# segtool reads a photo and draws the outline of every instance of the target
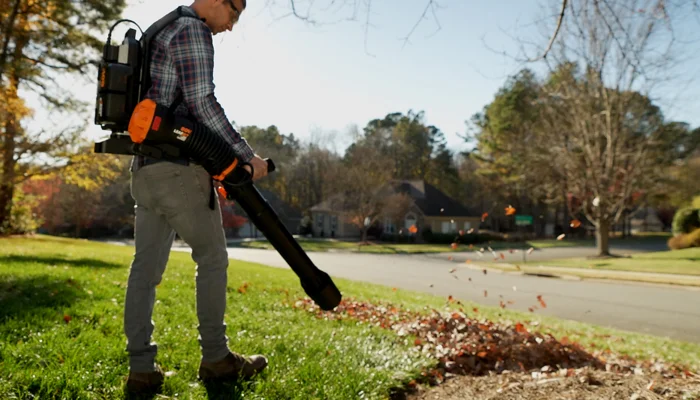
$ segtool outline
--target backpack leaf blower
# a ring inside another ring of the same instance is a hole
[[[144,97],[150,81],[148,65],[150,41],[159,31],[178,18],[187,16],[178,8],[155,23],[136,41],[133,28],[128,31],[121,46],[113,46],[110,42],[112,31],[117,24],[128,20],[117,21],[110,31],[99,69],[95,123],[112,132],[109,139],[95,144],[94,153],[138,155],[164,159],[188,158],[196,161],[223,187],[226,197],[237,202],[244,210],[253,224],[260,230],[300,279],[301,286],[310,298],[324,310],[332,310],[340,303],[342,295],[328,274],[318,269],[284,225],[274,210],[253,184],[252,174],[245,170],[233,150],[223,138],[211,131],[204,125],[187,117],[173,114],[174,106],[166,107]],[[275,165],[272,160],[268,160],[268,171],[275,171]]]

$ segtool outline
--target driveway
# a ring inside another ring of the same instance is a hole
[[[537,296],[542,295],[548,306],[535,312],[562,318],[692,342],[700,343],[700,290],[692,288],[683,288],[619,282],[575,281],[489,272],[487,276],[479,271],[449,260],[441,255],[399,255],[309,252],[309,256],[318,267],[333,276],[433,294],[445,297],[451,295],[458,299],[474,301],[485,305],[498,306],[502,295],[504,301],[513,301],[509,308],[524,311],[537,303]],[[229,248],[230,258],[283,268],[290,268],[276,251],[240,248]],[[573,249],[544,249],[543,253],[570,254]],[[173,247],[174,250],[189,251],[189,247]],[[448,271],[453,268],[459,269],[454,273],[458,281]],[[488,290],[488,297],[484,297],[484,290]]]

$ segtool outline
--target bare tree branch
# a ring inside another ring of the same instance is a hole
[[[533,62],[541,60],[546,58],[552,47],[557,37],[562,25],[565,15],[566,8],[567,6],[568,0],[562,0],[562,4],[561,9],[556,27],[554,32],[547,46],[542,55],[533,59],[529,59],[528,61]]]

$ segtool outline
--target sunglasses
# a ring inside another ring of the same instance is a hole
[[[236,17],[240,16],[241,12],[235,5],[233,1],[234,0],[227,0],[229,4],[236,14]],[[243,3],[245,8],[245,0]]]

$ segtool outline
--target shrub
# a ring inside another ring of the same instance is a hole
[[[699,228],[688,234],[682,234],[671,237],[668,241],[669,248],[673,250],[677,250],[695,247],[700,247],[700,228]]]
[[[42,221],[33,211],[37,205],[39,200],[38,196],[25,194],[20,185],[17,185],[14,190],[12,204],[9,226],[4,228],[0,227],[0,232],[8,234],[24,234],[35,233],[37,228],[41,225]]]
[[[700,227],[700,209],[690,208],[684,208],[677,211],[675,215],[672,224],[672,230],[674,235],[687,234]]]

